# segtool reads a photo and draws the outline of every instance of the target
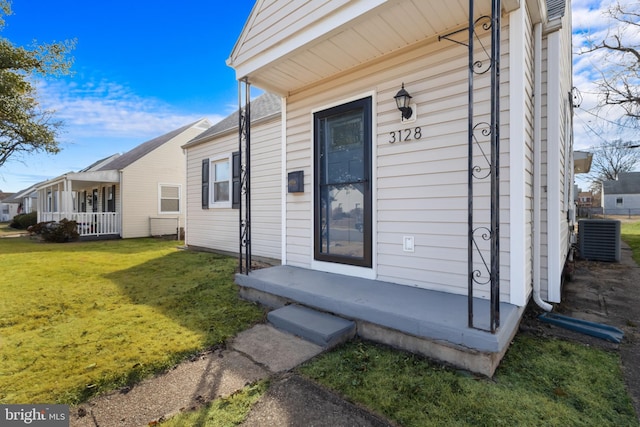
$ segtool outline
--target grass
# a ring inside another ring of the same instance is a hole
[[[302,374],[338,392],[352,401],[365,406],[406,427],[451,425],[462,426],[555,426],[639,426],[624,385],[617,355],[577,344],[553,339],[546,339],[520,334],[512,345],[493,379],[478,378],[467,373],[446,368],[418,356],[362,341],[353,341],[298,368]]]
[[[160,424],[164,427],[181,427],[185,426],[198,427],[232,427],[237,425],[245,420],[253,406],[267,390],[269,384],[266,379],[250,385],[226,398],[217,399],[196,411],[185,412],[177,415]]]
[[[624,223],[621,224],[621,238],[631,247],[634,261],[640,265],[640,221],[636,221],[638,222]]]
[[[18,234],[22,232],[24,232],[24,230],[20,230],[12,228],[9,226],[10,222],[0,222],[0,237],[1,237]]]
[[[0,404],[21,403],[79,403],[98,393],[134,383],[145,377],[163,370],[203,349],[220,343],[263,318],[264,312],[255,305],[238,300],[233,278],[237,260],[212,254],[179,250],[175,241],[142,239],[56,244],[41,243],[25,238],[0,239],[0,261],[4,274],[0,276],[0,340]]]

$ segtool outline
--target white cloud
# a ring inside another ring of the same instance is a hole
[[[204,117],[208,117],[214,123],[223,117],[219,114],[197,114],[180,112],[167,103],[151,98],[143,98],[133,93],[123,85],[103,79],[99,81],[90,81],[82,82],[61,80],[55,81],[38,81],[38,95],[43,108],[55,110],[55,117],[64,121],[68,139],[78,143],[84,138],[94,138],[98,136],[106,139],[122,137],[133,138],[144,138],[157,136]]]
[[[103,78],[93,79],[83,75],[84,80],[77,79],[43,80],[36,82],[38,100],[42,108],[48,110],[55,110],[54,117],[65,122],[59,139],[61,152],[55,156],[43,153],[20,154],[10,158],[0,171],[0,189],[7,191],[17,191],[45,179],[49,179],[67,172],[81,169],[97,160],[118,152],[125,152],[144,142],[202,118],[208,118],[213,124],[227,116],[217,113],[197,113],[180,111],[175,107],[159,99],[140,97],[124,85]]]

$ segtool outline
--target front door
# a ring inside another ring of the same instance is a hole
[[[314,226],[314,256],[316,260],[368,267],[372,266],[371,245],[372,223],[371,178],[371,158],[372,134],[371,129],[372,99],[369,97],[318,112],[314,114],[315,175]]]

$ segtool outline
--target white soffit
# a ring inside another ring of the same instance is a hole
[[[281,16],[278,22],[282,29],[263,30],[261,35],[251,37],[254,14],[260,12],[260,4],[256,5],[251,17],[227,63],[236,70],[237,79],[247,78],[254,85],[281,95],[286,95],[316,82],[326,79],[391,53],[431,38],[465,27],[468,23],[469,0],[453,0],[445,2],[438,0],[369,0],[322,2],[318,0],[317,4],[331,4],[333,9],[319,7],[305,15],[301,12],[295,16],[296,10],[289,10],[290,16]],[[491,15],[491,0],[475,1],[475,16]],[[505,0],[503,4],[503,11],[508,12],[520,6],[519,0]],[[273,20],[276,13],[284,9],[274,2],[275,7],[269,18]]]

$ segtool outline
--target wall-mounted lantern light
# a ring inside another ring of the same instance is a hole
[[[412,117],[413,111],[410,106],[410,102],[412,97],[404,88],[404,83],[402,83],[402,88],[394,97],[397,107],[402,113],[402,118],[406,120]]]

